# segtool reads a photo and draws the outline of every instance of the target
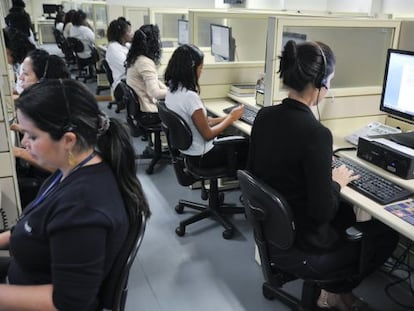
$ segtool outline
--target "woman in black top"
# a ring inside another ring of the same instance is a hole
[[[397,243],[397,234],[379,222],[371,221],[361,224],[376,233],[369,245],[371,250],[367,269],[358,277],[352,278],[340,272],[355,267],[355,275],[360,255],[360,245],[343,240],[344,230],[355,222],[355,217],[351,206],[340,200],[340,189],[358,177],[345,167],[331,169],[333,140],[331,132],[316,119],[311,109],[323,99],[327,92],[334,74],[335,59],[332,51],[325,43],[309,42],[298,44],[290,40],[284,48],[280,60],[280,77],[288,90],[288,97],[279,105],[263,108],[257,115],[252,130],[248,166],[248,170],[263,180],[283,195],[292,208],[295,217],[297,234],[295,247],[289,252],[270,249],[272,259],[287,270],[303,277],[319,279],[339,279],[337,283],[331,283],[323,288],[317,303],[319,307],[326,308],[332,307],[340,311],[361,310],[364,305],[361,300],[352,295],[352,291],[366,275],[381,265],[391,254]]]
[[[7,275],[9,284],[0,284],[0,310],[78,310],[97,311],[99,303],[98,295],[103,281],[108,274],[125,240],[130,226],[137,226],[136,215],[142,211],[149,217],[150,212],[140,184],[136,176],[136,167],[133,146],[126,128],[116,119],[110,119],[100,111],[94,96],[82,83],[72,80],[46,80],[35,84],[24,91],[16,102],[18,120],[24,135],[22,144],[40,164],[55,167],[56,171],[43,184],[37,196],[25,210],[12,230],[0,234],[0,247],[9,246],[12,257]]]

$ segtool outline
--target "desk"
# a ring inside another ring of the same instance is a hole
[[[348,187],[344,187],[341,191],[341,195],[348,201],[355,205],[408,238],[414,242],[414,226],[385,210],[383,206],[364,196],[358,192]],[[349,147],[351,145],[345,141],[344,136],[357,129],[371,122],[375,121],[384,122],[386,115],[377,115],[375,116],[339,119],[322,121],[323,124],[329,128],[332,132],[334,140],[334,149],[341,147]],[[378,174],[402,186],[414,191],[414,180],[405,180],[398,177],[357,157],[355,151],[341,151],[340,155],[351,159],[368,168]],[[252,99],[244,98],[238,98],[232,97],[233,100],[227,99],[205,100],[204,102],[208,111],[218,116],[225,116],[223,109],[234,104],[234,100],[247,104]],[[251,126],[241,121],[235,121],[234,126],[250,136]]]

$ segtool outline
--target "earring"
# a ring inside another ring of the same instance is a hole
[[[76,165],[76,161],[74,156],[72,152],[73,151],[69,151],[68,158],[68,162],[70,166],[74,166]]]

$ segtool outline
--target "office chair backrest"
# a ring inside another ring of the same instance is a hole
[[[123,246],[122,246],[109,274],[104,281],[99,293],[101,308],[103,308],[114,311],[123,311],[124,309],[128,291],[128,279],[130,270],[135,259],[144,235],[146,226],[146,215],[142,212],[136,215],[136,217],[130,226],[128,234]]]
[[[161,126],[167,138],[167,141],[176,177],[180,185],[185,186],[192,185],[197,179],[186,169],[185,162],[185,156],[179,151],[188,149],[192,143],[192,134],[191,130],[181,116],[166,107],[165,102],[160,100],[157,104],[159,116],[162,122]]]
[[[62,46],[65,40],[65,37],[64,37],[62,32],[55,28],[53,28],[53,34],[57,45],[61,50],[62,48]]]
[[[79,53],[84,51],[84,46],[82,42],[78,39],[74,37],[69,37],[66,39],[70,47],[75,53]]]
[[[108,81],[111,85],[112,85],[114,81],[111,68],[110,67],[106,59],[104,58],[101,63],[102,66],[105,71]]]
[[[247,218],[254,228],[255,238],[264,241],[273,246],[282,250],[289,249],[293,245],[295,237],[295,227],[293,215],[289,206],[282,196],[275,190],[249,172],[244,170],[239,170],[237,174],[240,184]]]
[[[192,142],[192,134],[191,130],[187,124],[182,117],[173,111],[167,108],[164,101],[159,101],[157,106],[160,118],[163,124],[167,128],[168,134],[168,140],[171,145],[172,149],[187,150],[191,146]]]

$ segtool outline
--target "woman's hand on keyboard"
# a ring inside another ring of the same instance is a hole
[[[341,186],[341,188],[345,186],[352,181],[358,179],[360,175],[355,175],[353,170],[349,170],[345,165],[341,165],[341,166],[332,169],[332,179],[336,182]]]
[[[244,110],[244,105],[240,105],[232,109],[229,114],[231,117],[233,121],[240,119],[240,118],[243,114]]]

